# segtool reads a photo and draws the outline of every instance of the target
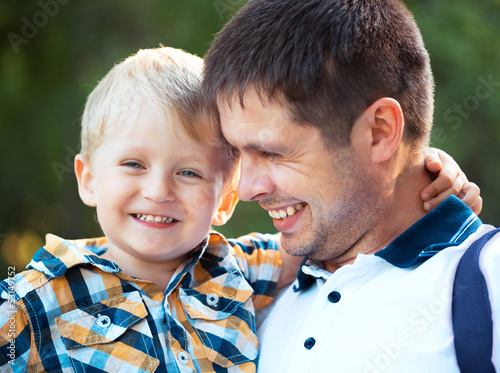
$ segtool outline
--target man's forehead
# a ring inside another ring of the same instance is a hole
[[[242,90],[236,87],[231,92],[227,92],[218,96],[216,101],[218,107],[223,106],[227,106],[231,108],[239,106],[245,108],[249,106],[252,107],[256,106],[263,107],[273,106],[274,107],[281,107],[284,102],[286,101],[281,92],[274,92],[271,96],[264,87],[260,87],[253,85],[248,85]]]
[[[242,123],[268,123],[278,119],[281,120],[290,120],[290,116],[288,110],[283,106],[279,100],[271,99],[261,94],[254,88],[249,87],[244,92],[243,96],[239,96],[235,94],[230,97],[218,99],[217,105],[221,120],[225,125],[229,121],[233,120],[237,118],[237,122]]]

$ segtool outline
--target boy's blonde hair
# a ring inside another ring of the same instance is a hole
[[[88,97],[82,118],[81,145],[81,155],[89,161],[100,144],[105,133],[119,126],[129,114],[136,112],[142,102],[146,102],[153,106],[167,123],[176,121],[181,124],[181,128],[192,140],[215,148],[219,153],[219,166],[223,171],[226,182],[234,183],[237,157],[222,135],[217,117],[214,113],[204,109],[201,91],[203,60],[199,57],[178,49],[167,47],[141,50],[114,66],[98,84]]]

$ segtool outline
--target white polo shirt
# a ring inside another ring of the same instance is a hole
[[[484,224],[457,198],[451,197],[412,226],[385,249],[374,255],[359,255],[353,264],[343,266],[333,274],[321,269],[309,260],[299,273],[299,278],[283,292],[258,331],[261,344],[258,371],[262,373],[292,372],[387,373],[444,373],[459,372],[455,352],[451,319],[451,305],[454,275],[461,256],[470,244],[494,227]],[[493,361],[496,368],[500,373],[500,320],[500,288],[500,233],[483,248],[480,259],[480,266],[487,283],[494,323]]]

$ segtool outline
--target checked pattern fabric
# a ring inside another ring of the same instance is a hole
[[[281,266],[281,260],[275,236],[256,234],[245,236],[237,240],[227,240],[220,234],[214,232],[179,266],[164,293],[153,283],[128,276],[121,271],[116,264],[98,256],[107,250],[106,238],[72,241],[48,234],[46,245],[36,253],[27,270],[0,284],[0,372],[254,372],[258,349],[255,320],[255,310],[265,307],[272,301]]]

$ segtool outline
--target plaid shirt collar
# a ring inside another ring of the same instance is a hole
[[[107,249],[107,239],[104,237],[94,239],[74,240],[66,240],[49,233],[46,237],[46,244],[43,250],[38,250],[27,267],[27,269],[34,269],[44,274],[49,280],[55,278],[63,276],[66,271],[72,267],[84,264],[90,264],[106,272],[113,273],[117,273],[121,270],[115,263],[100,257]]]
[[[49,280],[55,278],[63,276],[68,269],[78,265],[89,264],[109,273],[119,273],[121,271],[117,264],[100,256],[107,251],[107,237],[102,237],[89,239],[69,240],[64,239],[49,233],[46,237],[46,244],[43,250],[38,250],[29,264],[26,269],[34,269],[44,274]],[[209,236],[199,245],[188,253],[188,256],[176,271],[168,285],[165,294],[168,295],[173,291],[183,278],[199,261],[209,247],[211,254],[223,259],[228,253],[228,247],[224,238],[216,232],[211,232]]]

